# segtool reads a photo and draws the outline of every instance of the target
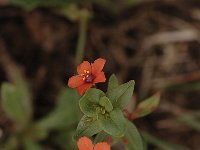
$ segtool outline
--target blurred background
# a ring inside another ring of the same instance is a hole
[[[22,89],[31,94],[24,99],[28,99],[28,104],[21,113],[23,115],[27,113],[31,110],[30,115],[27,115],[29,120],[25,127],[19,127],[24,118],[15,119],[16,111],[12,112],[19,103],[15,102],[9,111],[2,101],[0,107],[0,149],[7,150],[70,150],[72,145],[71,138],[81,114],[73,115],[79,111],[77,105],[78,97],[76,92],[66,89],[68,78],[76,73],[76,65],[83,59],[92,62],[97,58],[101,57],[107,60],[106,65],[104,70],[107,78],[114,72],[122,83],[134,79],[136,83],[132,104],[133,105],[159,91],[161,92],[161,101],[159,106],[153,113],[146,117],[134,120],[136,125],[143,136],[148,150],[200,150],[199,142],[200,138],[200,20],[200,0],[194,0],[81,0],[0,0],[0,84],[7,82],[16,83],[16,91],[19,85],[23,85]],[[97,86],[104,91],[106,87],[104,83]],[[119,145],[112,149],[123,150]]]

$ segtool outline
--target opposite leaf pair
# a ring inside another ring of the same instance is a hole
[[[77,88],[79,95],[82,96],[79,102],[80,109],[84,114],[78,125],[74,138],[78,139],[83,136],[95,137],[94,141],[103,141],[107,137],[111,137],[119,140],[123,137],[129,141],[125,148],[128,150],[143,150],[143,144],[142,139],[137,129],[133,123],[127,119],[133,120],[133,119],[142,117],[152,112],[159,103],[159,94],[157,94],[140,103],[132,113],[127,112],[128,115],[126,120],[123,112],[125,107],[131,99],[133,93],[135,82],[132,80],[124,84],[119,85],[116,76],[114,75],[111,76],[108,83],[108,88],[106,93],[100,90],[95,88],[90,88],[95,84],[99,82],[105,82],[106,79],[102,70],[106,60],[100,58],[94,61],[94,62],[91,66],[89,62],[85,61],[77,67],[77,71],[79,75],[71,77],[69,80],[68,85],[73,88]],[[96,147],[90,146],[91,150]]]
[[[93,88],[87,91],[84,95],[80,100],[79,103],[81,110],[84,114],[84,115],[79,123],[75,137],[76,138],[85,135],[89,136],[89,137],[94,135],[102,131],[103,131],[115,137],[121,137],[124,135],[125,131],[125,119],[123,113],[123,109],[131,98],[133,92],[134,86],[134,81],[130,81],[124,84],[120,85],[118,85],[117,79],[113,74],[109,80],[108,90],[106,94],[102,91],[98,89]]]

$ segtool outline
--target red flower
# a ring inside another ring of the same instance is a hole
[[[106,142],[102,142],[95,144],[97,145],[93,145],[91,140],[89,138],[85,137],[81,137],[77,142],[77,143],[79,150],[110,150],[110,144],[109,146]]]
[[[72,76],[70,79],[69,77],[68,86],[72,88],[77,88],[79,95],[81,96],[90,88],[97,83],[101,82],[105,82],[106,80],[104,73],[102,70],[106,61],[105,59],[100,58],[96,60],[91,65],[88,61],[84,61],[77,67],[77,71],[78,75]]]

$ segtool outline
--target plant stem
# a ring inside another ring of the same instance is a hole
[[[76,56],[75,61],[76,65],[77,65],[83,61],[84,53],[85,46],[87,33],[87,28],[89,16],[89,12],[85,9],[83,9],[80,13],[80,17],[79,32],[78,40],[76,50]]]

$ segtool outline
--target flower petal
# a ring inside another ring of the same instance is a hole
[[[91,65],[92,67],[92,74],[95,75],[102,71],[103,68],[105,64],[106,60],[101,58],[100,58],[96,60],[95,60],[93,64]]]
[[[101,73],[98,73],[95,79],[94,78],[93,84],[101,82],[105,82],[106,80],[104,72],[99,72]]]
[[[85,82],[83,79],[83,77],[79,75],[75,75],[77,76],[71,76],[73,77],[69,78],[68,82],[68,86],[72,88],[75,88],[80,86],[84,84]]]
[[[100,142],[102,143],[97,143],[94,148],[94,150],[110,150],[110,145],[109,145],[105,142]]]
[[[78,87],[77,88],[79,95],[82,96],[87,90],[91,88],[93,84],[91,83],[86,83]]]
[[[77,66],[77,73],[80,74],[85,74],[84,70],[91,72],[91,66],[89,62],[87,61],[83,61],[83,63],[81,63],[81,64]]]
[[[92,142],[89,138],[85,137],[81,137],[77,142],[77,143],[79,150],[93,150],[93,146]]]

